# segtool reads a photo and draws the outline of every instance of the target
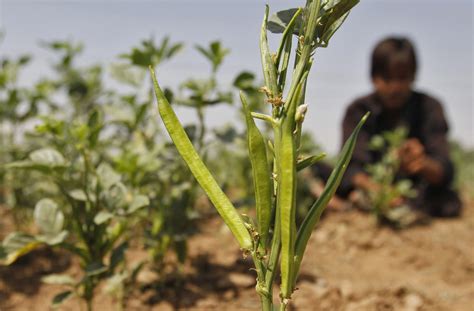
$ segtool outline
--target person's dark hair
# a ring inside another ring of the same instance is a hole
[[[390,79],[402,75],[408,75],[414,80],[417,68],[416,52],[413,44],[407,38],[401,37],[389,37],[379,42],[375,47],[372,54],[371,63],[371,78],[380,77],[386,79]]]

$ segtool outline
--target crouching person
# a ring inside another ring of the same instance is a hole
[[[411,42],[405,38],[392,37],[381,41],[373,50],[370,73],[375,92],[357,99],[347,108],[343,121],[343,141],[346,141],[361,118],[368,110],[372,113],[360,133],[352,158],[338,192],[340,196],[351,197],[357,201],[354,190],[365,192],[376,192],[380,187],[367,172],[367,166],[382,160],[383,151],[370,149],[369,142],[376,135],[402,127],[407,128],[407,138],[397,151],[399,163],[396,179],[409,178],[417,194],[410,199],[396,198],[389,203],[394,206],[406,205],[411,212],[438,217],[452,217],[460,215],[462,207],[458,194],[451,189],[454,171],[449,154],[449,147],[447,139],[448,126],[441,103],[431,96],[413,89],[417,66],[415,51]]]

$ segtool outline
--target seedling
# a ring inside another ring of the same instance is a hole
[[[400,165],[400,158],[399,154],[400,148],[406,140],[409,131],[404,127],[400,127],[392,131],[386,131],[373,137],[369,143],[369,148],[374,151],[383,154],[379,162],[367,166],[367,171],[375,184],[379,186],[375,189],[369,190],[367,194],[372,211],[380,222],[388,222],[397,226],[403,226],[404,221],[410,221],[406,217],[410,215],[409,208],[398,202],[398,206],[393,206],[395,200],[403,200],[415,197],[417,192],[412,188],[412,181],[406,178],[401,179],[397,177]]]
[[[157,81],[153,68],[150,67],[160,114],[166,128],[178,151],[238,242],[245,256],[252,255],[257,273],[257,282],[256,289],[261,298],[262,310],[273,310],[273,285],[278,263],[280,263],[281,278],[280,293],[280,309],[285,310],[289,303],[296,284],[298,273],[308,240],[323,211],[339,184],[352,153],[357,135],[367,116],[362,119],[345,145],[334,169],[320,198],[312,206],[298,229],[295,221],[296,203],[297,171],[314,163],[319,157],[315,155],[303,159],[299,158],[300,141],[303,121],[308,108],[305,98],[305,93],[308,75],[313,62],[312,57],[316,48],[326,47],[330,39],[346,18],[350,9],[357,4],[359,0],[323,1],[307,1],[306,7],[279,12],[269,22],[268,17],[269,9],[267,5],[261,30],[260,40],[261,56],[265,85],[262,90],[266,95],[266,102],[271,105],[271,115],[258,112],[253,112],[249,109],[245,95],[241,94],[241,99],[246,118],[248,150],[252,167],[256,207],[256,220],[241,216],[225,193],[221,189],[192,144]],[[270,52],[267,40],[267,29],[283,33],[280,45],[276,54]],[[292,34],[298,35],[294,70],[288,87],[286,82],[292,43]],[[262,119],[272,127],[273,139],[269,139],[263,136],[255,123],[254,118]]]

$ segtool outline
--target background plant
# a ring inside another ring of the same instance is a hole
[[[47,122],[36,128],[39,134],[51,137],[52,145],[61,145],[67,143],[72,145],[66,157],[58,151],[50,147],[37,150],[31,153],[26,160],[9,163],[8,168],[40,172],[54,184],[58,191],[55,200],[47,198],[40,200],[36,205],[34,211],[34,221],[40,232],[34,235],[19,232],[15,232],[6,237],[2,244],[6,254],[6,264],[11,264],[20,256],[44,244],[53,247],[63,248],[79,258],[83,274],[82,278],[77,281],[65,275],[48,276],[44,281],[70,286],[71,290],[60,293],[53,300],[53,304],[58,304],[73,295],[77,295],[86,301],[88,310],[92,309],[92,301],[95,288],[101,280],[114,274],[124,259],[130,229],[134,224],[132,216],[140,209],[149,204],[148,198],[133,189],[127,188],[122,182],[120,175],[94,150],[99,141],[100,132],[103,128],[103,122],[98,111],[92,111],[86,124],[76,120],[71,126],[66,126],[64,122]]]
[[[79,43],[59,40],[41,44],[53,54],[52,73],[31,86],[21,87],[16,83],[16,77],[27,64],[15,65],[15,74],[2,73],[7,81],[0,94],[3,101],[11,101],[9,93],[17,93],[11,106],[2,106],[5,137],[1,169],[5,174],[1,184],[5,194],[4,208],[23,223],[15,233],[7,237],[0,248],[3,263],[10,264],[19,257],[42,245],[69,250],[78,258],[84,270],[84,278],[77,280],[64,275],[45,278],[48,283],[60,283],[69,288],[57,296],[54,302],[58,303],[74,295],[85,298],[90,304],[96,285],[106,280],[105,289],[116,297],[122,307],[126,307],[126,299],[134,289],[134,280],[141,269],[152,269],[157,275],[157,289],[167,273],[180,270],[187,257],[187,239],[198,230],[196,220],[210,214],[207,208],[197,211],[195,205],[202,192],[188,176],[183,163],[176,160],[177,152],[174,146],[165,141],[152,104],[152,89],[144,84],[147,63],[159,66],[175,56],[184,45],[165,38],[157,44],[153,39],[145,40],[108,67],[113,81],[112,88],[105,86],[106,68],[98,65],[78,65],[83,46]],[[260,91],[253,73],[245,71],[238,74],[231,85],[223,86],[218,79],[218,70],[229,51],[216,41],[199,48],[211,65],[209,74],[184,80],[176,90],[165,89],[166,96],[175,105],[194,110],[196,114],[196,122],[190,122],[184,127],[194,142],[201,145],[199,153],[213,163],[213,167],[222,178],[222,187],[230,194],[235,205],[246,207],[252,203],[251,170],[243,147],[246,143],[246,135],[238,124],[246,120],[240,108],[233,111],[238,116],[237,122],[213,129],[206,124],[205,116],[210,107],[222,104],[232,105],[235,88],[245,91],[252,107],[262,106],[264,94]],[[122,204],[115,208],[121,212],[112,212],[105,204],[94,199],[126,188],[127,202],[135,195],[146,194],[150,203],[126,215]],[[151,255],[146,262],[127,262],[123,255],[117,264],[110,265],[112,249],[103,250],[107,240],[124,255],[130,247],[144,247]],[[46,205],[50,217],[64,219],[55,231],[49,234],[57,239],[48,244],[43,239],[44,233],[35,211]],[[122,185],[100,190],[101,195],[94,194],[87,200],[84,187],[102,187],[96,178],[106,167],[111,176],[119,176]],[[111,241],[108,232],[118,224],[124,227],[116,242]],[[89,277],[90,264],[98,265],[102,263],[100,273]],[[23,118],[27,107],[33,107],[27,117]],[[237,169],[227,174],[229,164]],[[83,255],[94,250],[95,256]],[[93,241],[92,237],[99,238],[103,242]],[[9,130],[14,122],[16,131]],[[77,210],[82,212],[76,215],[71,212]],[[79,229],[85,226],[84,235]]]
[[[416,196],[416,192],[410,179],[404,178],[397,178],[399,171],[400,164],[399,151],[401,147],[406,140],[408,131],[405,127],[400,127],[392,131],[386,131],[373,137],[369,143],[369,148],[373,151],[381,153],[383,157],[376,163],[367,165],[366,169],[373,181],[378,187],[368,191],[367,195],[369,200],[369,205],[379,221],[388,221],[395,224],[397,216],[394,212],[392,203],[396,200],[406,200]],[[401,201],[399,208],[403,203]]]

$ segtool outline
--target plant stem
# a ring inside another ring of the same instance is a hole
[[[264,264],[261,257],[258,255],[258,251],[254,251],[253,257],[257,273],[257,280],[256,291],[260,296],[262,311],[272,311],[273,307],[272,294],[271,295],[272,286],[268,287],[265,281],[265,269]]]

